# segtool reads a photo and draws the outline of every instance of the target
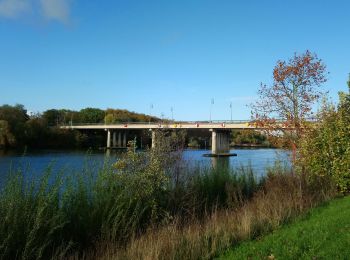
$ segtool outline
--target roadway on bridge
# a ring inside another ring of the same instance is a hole
[[[214,122],[216,123],[210,122],[192,122],[170,123],[131,123],[109,124],[81,124],[73,125],[61,126],[61,128],[66,129],[124,129],[141,129],[139,130],[146,129],[225,129],[229,130],[234,129],[260,129],[247,121],[241,121],[239,122],[224,122],[220,123]]]

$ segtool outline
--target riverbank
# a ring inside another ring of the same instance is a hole
[[[65,169],[61,169],[60,175],[52,176],[52,166],[48,164],[46,170],[36,177],[35,181],[29,181],[24,168],[10,174],[0,191],[0,218],[4,221],[0,222],[0,258],[10,259],[16,256],[27,259],[46,259],[63,255],[67,256],[75,252],[80,256],[91,250],[99,250],[98,243],[112,243],[116,249],[128,243],[133,237],[137,237],[156,227],[173,223],[174,219],[184,224],[191,219],[201,220],[209,213],[218,208],[233,206],[235,202],[228,198],[237,197],[238,193],[242,199],[248,199],[260,185],[250,171],[246,174],[224,169],[188,168],[175,158],[176,155],[167,153],[160,155],[154,151],[147,153],[127,153],[115,163],[107,163],[100,167],[97,177],[90,166],[79,172],[71,171],[68,175]]]
[[[255,238],[279,228],[283,224],[288,223],[311,208],[330,199],[334,195],[328,181],[324,180],[317,183],[317,190],[312,188],[302,177],[281,171],[276,167],[263,184],[255,193],[251,199],[240,201],[234,208],[227,207],[223,209],[218,209],[211,213],[203,220],[197,220],[187,221],[185,226],[179,226],[175,224],[166,225],[160,228],[155,228],[128,243],[125,249],[119,249],[109,244],[102,247],[101,251],[90,257],[101,259],[210,259],[221,254],[231,246]]]
[[[313,209],[308,213],[298,218],[294,221],[271,234],[257,238],[248,242],[244,242],[217,259],[347,259],[350,255],[350,196],[335,199],[324,205]]]
[[[273,229],[332,196],[328,181],[320,183],[307,183],[302,176],[294,175],[279,166],[269,170],[267,177],[257,178],[251,167],[241,167],[239,171],[219,165],[215,167],[189,167],[182,159],[182,153],[165,153],[163,149],[141,153],[135,153],[130,149],[115,164],[106,163],[98,167],[97,176],[90,165],[80,171],[62,168],[54,177],[52,164],[48,164],[45,171],[37,174],[35,181],[28,181],[24,167],[11,174],[6,180],[0,194],[0,243],[0,258],[8,259],[15,257],[30,259],[44,259],[62,256],[70,256],[91,258],[136,259],[210,258],[222,252],[236,242],[248,239]]]
[[[256,144],[250,143],[252,144],[234,144],[230,145],[230,147],[235,148],[277,148],[279,147],[274,147],[271,145],[260,144]]]

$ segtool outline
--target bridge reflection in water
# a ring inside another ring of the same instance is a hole
[[[225,170],[230,168],[230,158],[228,157],[211,157],[211,163],[213,168],[216,169],[225,169]]]

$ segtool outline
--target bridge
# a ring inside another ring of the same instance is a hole
[[[127,130],[148,130],[152,131],[152,148],[156,146],[157,131],[171,129],[189,129],[193,130],[198,129],[206,129],[211,132],[212,140],[211,150],[213,155],[217,155],[229,153],[230,147],[230,132],[234,129],[242,130],[247,129],[253,129],[257,130],[262,129],[253,125],[249,120],[237,120],[233,121],[215,121],[177,122],[141,122],[106,124],[81,124],[61,126],[60,128],[65,129],[90,130],[105,130],[107,133],[107,149],[114,147],[127,147]]]

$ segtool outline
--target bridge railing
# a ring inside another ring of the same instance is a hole
[[[64,124],[61,124],[61,126],[86,126],[107,125],[105,126],[112,125],[120,125],[124,124],[133,125],[144,125],[151,124],[149,125],[159,124],[163,125],[174,124],[184,124],[182,125],[189,124],[241,124],[252,123],[255,121],[251,120],[227,120],[195,121],[177,121],[165,120],[167,121],[151,122],[126,122],[104,123],[78,123],[80,122],[72,123],[72,122]],[[308,122],[317,122],[317,118],[309,118],[305,120]],[[275,122],[279,123],[283,123],[287,120],[281,119],[275,119]]]
[[[221,124],[223,123],[228,124],[230,123],[235,124],[248,123],[252,121],[250,120],[214,120],[210,121],[171,121],[151,122],[125,122],[105,123],[81,123],[75,122],[77,123],[71,123],[61,124],[61,126],[78,126],[101,125],[106,125],[106,126],[110,125],[114,125],[121,124],[119,125],[125,124],[140,125],[153,124],[151,125],[158,124]]]

